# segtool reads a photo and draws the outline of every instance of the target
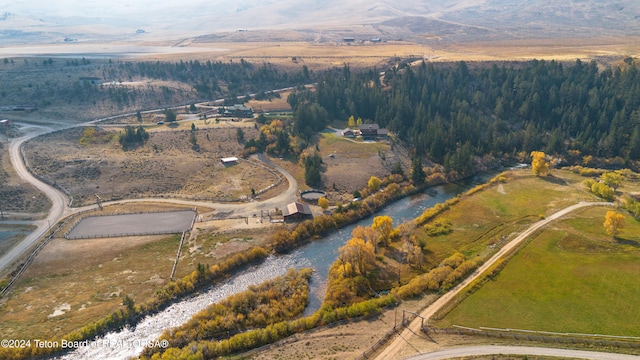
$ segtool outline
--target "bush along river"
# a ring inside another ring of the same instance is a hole
[[[249,286],[259,284],[269,279],[285,274],[288,269],[293,267],[298,269],[308,267],[315,269],[311,279],[309,301],[304,316],[311,315],[320,308],[324,297],[329,267],[338,257],[338,249],[350,239],[352,230],[357,226],[370,226],[373,218],[369,217],[331,233],[321,239],[306,244],[286,255],[271,255],[262,263],[244,270],[224,283],[213,286],[199,295],[184,299],[153,315],[148,316],[134,327],[123,329],[117,332],[111,332],[89,343],[89,346],[82,346],[58,358],[61,359],[126,359],[139,355],[146,345],[155,346],[155,342],[164,330],[185,324],[193,315],[210,305],[236,293],[246,290]],[[494,173],[476,176],[455,184],[448,184],[429,188],[421,193],[401,199],[386,206],[373,216],[387,215],[392,217],[394,226],[417,217],[428,208],[452,198],[474,186],[488,181]]]

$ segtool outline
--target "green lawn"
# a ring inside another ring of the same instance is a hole
[[[637,304],[640,294],[640,223],[630,216],[626,216],[626,226],[616,242],[606,234],[602,225],[606,211],[611,209],[602,207],[585,210],[569,218],[556,222],[540,234],[514,257],[500,274],[456,307],[442,320],[434,323],[439,326],[495,327],[544,331],[633,336],[640,336],[640,308]]]

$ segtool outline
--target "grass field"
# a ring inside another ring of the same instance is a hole
[[[156,290],[168,282],[179,244],[180,235],[164,236],[145,236],[122,238],[75,240],[55,239],[45,247],[5,298],[0,301],[0,333],[15,338],[47,338],[58,337],[104,317],[121,308],[124,296],[128,295],[140,304],[152,299]],[[263,242],[273,230],[269,227],[247,230],[228,230],[211,225],[219,222],[213,221],[205,223],[197,223],[191,237],[185,240],[174,278],[180,278],[194,271],[199,263],[213,265],[228,255],[243,251],[252,246]],[[243,225],[245,221],[235,220]]]
[[[581,201],[597,200],[594,196],[582,190],[581,178],[568,176],[567,172],[556,171],[556,177],[548,179],[538,178],[532,175],[530,169],[505,172],[506,182],[494,184],[485,189],[470,196],[465,196],[456,204],[435,218],[430,223],[447,220],[452,223],[453,232],[447,235],[430,237],[423,228],[419,228],[415,234],[421,242],[426,242],[427,262],[430,266],[434,266],[457,250],[469,257],[486,258],[493,253],[513,234],[521,231],[544,216]]]
[[[342,199],[338,199],[338,194],[330,194],[330,200],[346,201],[351,200],[353,191],[361,189],[366,186],[370,177],[375,175],[381,178],[388,175],[390,166],[385,166],[385,157],[392,157],[389,143],[387,141],[367,142],[345,138],[338,134],[331,132],[323,132],[320,137],[319,146],[320,152],[326,167],[326,171],[323,175],[323,180],[325,184],[325,191],[331,192],[334,188],[339,190],[343,195]]]
[[[640,296],[640,284],[637,280],[640,276],[640,222],[626,215],[626,226],[616,242],[606,233],[602,225],[607,207],[589,209],[553,224],[535,238],[509,262],[499,275],[465,300],[435,325],[446,326],[493,327],[545,331],[630,336],[640,336],[640,309],[637,305],[637,300]]]
[[[41,252],[34,262],[22,276],[0,308],[0,316],[3,320],[0,325],[0,333],[8,336],[27,338],[48,338],[62,335],[105,316],[122,307],[122,298],[128,294],[138,302],[143,302],[153,296],[155,289],[165,283],[169,277],[180,238],[179,236],[159,237],[132,237],[115,247],[116,239],[68,240],[56,239]]]

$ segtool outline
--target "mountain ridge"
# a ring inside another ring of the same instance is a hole
[[[141,0],[128,2],[113,0],[108,8],[93,0],[79,1],[69,0],[35,6],[28,1],[18,0],[6,6],[4,15],[0,14],[0,44],[14,43],[53,42],[71,38],[81,39],[98,37],[114,40],[135,40],[141,37],[139,30],[161,37],[190,37],[242,30],[261,31],[286,31],[346,29],[356,32],[363,27],[385,28],[379,34],[416,41],[425,36],[435,36],[445,40],[462,41],[490,38],[575,37],[640,35],[640,3],[633,0],[620,0],[606,3],[596,0],[572,0],[561,3],[532,0],[524,3],[513,0],[445,0],[436,4],[413,0],[402,2],[351,0],[347,1],[329,0],[242,0],[185,1],[181,4]]]

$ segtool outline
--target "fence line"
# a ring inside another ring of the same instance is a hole
[[[99,234],[80,236],[66,237],[67,240],[90,239],[103,238],[114,238],[125,237],[138,236],[153,235],[157,235],[176,234],[181,232],[179,231],[163,231],[155,232],[140,232],[109,234],[103,235],[105,234]]]
[[[425,334],[448,334],[489,337],[511,339],[523,341],[534,341],[547,343],[568,344],[578,344],[598,346],[623,348],[640,349],[640,338],[594,334],[556,333],[552,332],[509,329],[483,328],[478,329],[453,325],[453,328],[442,328],[428,327],[423,330]]]
[[[174,277],[177,266],[181,252],[181,251],[185,237],[186,231],[183,231],[177,252],[176,258],[174,262],[170,277],[170,280],[173,281],[173,277]]]
[[[75,236],[71,237],[70,234],[83,220],[95,217],[117,216],[126,215],[155,214],[177,212],[194,212],[194,217],[191,223],[191,227],[192,229],[198,212],[194,209],[188,210],[172,210],[150,211],[140,211],[128,213],[112,214],[94,214],[77,219],[67,232],[64,234],[64,238],[68,240],[72,240],[90,238],[109,238],[127,236],[155,235],[166,234],[174,234],[182,231],[176,231],[150,232],[132,233],[128,235],[118,234],[97,235]]]
[[[369,358],[373,354],[381,347],[388,342],[391,337],[398,332],[396,327],[389,330],[375,343],[369,348],[359,355],[354,358],[356,360],[364,360]]]
[[[54,238],[56,233],[62,228],[63,228],[68,220],[64,220],[66,221],[59,225],[52,231],[49,229],[46,231],[50,234],[45,235],[45,240],[36,247],[33,251],[27,258],[18,271],[13,277],[10,281],[5,288],[0,291],[0,297],[2,297],[6,294],[28,267],[38,254],[42,248],[43,248]]]

